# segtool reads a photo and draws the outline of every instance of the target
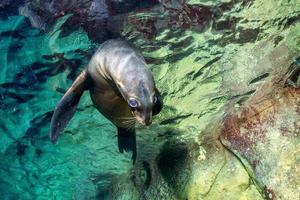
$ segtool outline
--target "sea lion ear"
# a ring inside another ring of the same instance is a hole
[[[84,90],[88,89],[89,82],[89,78],[87,73],[84,69],[79,76],[76,79],[72,85],[67,91],[61,99],[56,106],[56,107],[52,116],[50,128],[50,137],[53,143],[56,143],[59,136],[70,120],[73,116],[76,110],[76,108],[81,97],[84,91]]]
[[[153,116],[156,115],[162,110],[163,106],[163,99],[160,93],[157,89],[158,88],[155,88],[156,102],[153,106],[152,112]]]

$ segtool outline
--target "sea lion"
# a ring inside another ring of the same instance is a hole
[[[161,110],[163,106],[163,101],[160,93],[155,86],[153,77],[142,55],[135,48],[125,41],[120,39],[113,39],[103,43],[99,49],[95,52],[87,66],[76,79],[72,85],[63,96],[56,106],[51,120],[50,131],[50,137],[54,144],[57,142],[58,137],[66,126],[74,114],[80,98],[85,90],[89,90],[92,101],[96,108],[118,128],[118,146],[120,152],[131,150],[133,152],[132,157],[134,163],[136,156],[136,147],[135,124],[136,121],[143,125],[150,125],[152,121],[152,116],[158,114]]]

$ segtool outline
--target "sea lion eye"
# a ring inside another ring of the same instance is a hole
[[[132,108],[136,108],[138,106],[138,102],[134,99],[130,99],[129,102],[129,106]]]
[[[157,102],[157,98],[155,94],[153,97],[153,103],[155,104]]]

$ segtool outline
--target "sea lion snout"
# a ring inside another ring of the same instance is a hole
[[[142,121],[137,120],[143,125],[146,126],[151,125],[152,121],[152,119],[150,120],[140,120]]]
[[[136,111],[133,112],[133,113],[137,121],[141,124],[145,126],[151,125],[152,121],[152,114],[151,110],[150,112],[141,112],[143,113]]]
[[[148,119],[150,120],[145,120],[143,121],[143,125],[147,126],[150,125],[151,125],[152,121],[152,119]]]
[[[148,120],[150,121],[145,121],[145,124],[143,125],[149,126],[147,125],[151,125],[152,121],[153,120]]]

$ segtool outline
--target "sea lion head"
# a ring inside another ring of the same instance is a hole
[[[145,86],[144,84],[140,85],[135,94],[135,95],[130,96],[128,100],[127,99],[128,104],[131,109],[133,114],[138,122],[142,124],[143,125],[150,125],[152,122],[152,109],[154,104],[157,100],[157,98],[155,95],[154,89]]]
[[[153,80],[152,76],[150,77],[140,77],[133,79],[135,80],[131,79],[132,80],[128,82],[130,84],[119,86],[119,88],[123,88],[120,91],[124,99],[127,103],[131,110],[134,117],[135,117],[136,121],[143,125],[150,125],[152,122],[152,114],[153,108],[155,104],[157,101],[157,97],[155,93],[154,81]]]

